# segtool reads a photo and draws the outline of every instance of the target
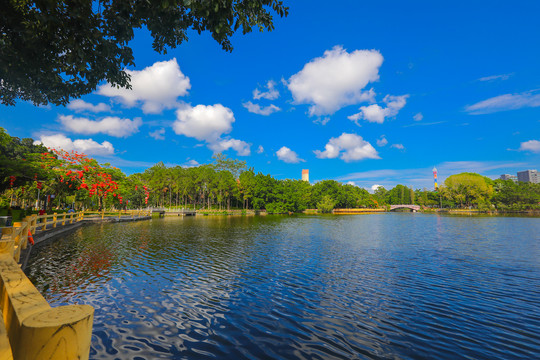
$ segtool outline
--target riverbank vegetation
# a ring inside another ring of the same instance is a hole
[[[416,189],[399,184],[388,190],[381,186],[371,195],[366,189],[332,180],[326,180],[311,184],[305,181],[289,179],[277,179],[248,167],[245,161],[230,159],[221,154],[214,155],[212,163],[188,168],[177,166],[168,167],[160,162],[142,172],[128,176],[119,169],[107,164],[101,164],[83,154],[50,149],[34,144],[33,140],[12,137],[0,127],[0,208],[27,209],[37,207],[90,209],[162,207],[202,209],[222,211],[234,209],[266,210],[270,213],[284,213],[299,212],[309,209],[317,209],[321,212],[330,212],[335,208],[379,208],[395,204],[416,204],[428,209],[441,208],[478,209],[482,211],[519,211],[540,209],[540,184],[525,183],[508,180],[493,180],[475,173],[463,173],[450,176],[438,190]]]

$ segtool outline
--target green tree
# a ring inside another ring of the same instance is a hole
[[[409,188],[403,185],[399,184],[392,189],[387,192],[386,197],[386,202],[393,205],[400,204],[409,204],[411,203],[410,192]]]
[[[378,207],[379,206],[382,206],[387,204],[388,192],[383,186],[378,186],[374,192],[374,197],[377,202]]]
[[[492,199],[498,208],[505,210],[515,210],[538,209],[540,208],[540,184],[520,182],[515,183],[511,180],[495,180],[494,185],[494,194]]]
[[[214,159],[213,167],[218,171],[223,170],[229,171],[233,175],[236,180],[244,170],[245,171],[247,167],[246,165],[246,161],[241,161],[234,159],[230,159],[225,155],[221,153],[216,154],[211,157]]]
[[[226,52],[232,50],[231,37],[239,28],[244,35],[256,27],[260,30],[274,30],[272,13],[283,17],[288,15],[288,9],[280,0],[238,0],[216,1],[172,0],[139,1],[107,0],[76,0],[68,1],[46,0],[40,1],[2,0],[0,9],[0,103],[13,106],[17,98],[30,101],[37,105],[52,103],[58,105],[68,103],[71,97],[78,97],[92,92],[101,81],[105,80],[114,86],[129,87],[129,75],[124,71],[125,67],[134,65],[134,56],[130,45],[137,28],[147,28],[153,38],[152,48],[159,53],[166,53],[167,48],[173,48],[188,40],[188,31],[193,30],[200,33],[207,30]]]
[[[480,203],[485,204],[485,202],[489,200],[493,191],[493,187],[489,184],[492,180],[475,173],[462,173],[460,174],[452,175],[445,180],[444,187],[441,187],[442,194],[448,199],[460,204],[461,207]]]
[[[0,127],[0,193],[11,187],[10,176],[16,176],[12,187],[17,187],[26,185],[34,180],[36,173],[40,179],[46,178],[48,176],[41,166],[41,154],[49,152],[47,148],[41,145],[34,145],[33,140],[29,138],[21,139],[9,135],[4,129]]]
[[[317,203],[317,209],[322,213],[331,213],[334,208],[336,204],[336,202],[328,195],[324,195],[319,203]]]

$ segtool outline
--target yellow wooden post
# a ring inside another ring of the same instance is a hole
[[[22,249],[26,249],[27,248],[28,240],[28,236],[30,233],[30,221],[29,217],[25,217],[23,220],[23,231],[22,235],[23,237],[23,241],[21,245]]]
[[[7,360],[13,360],[13,356],[6,327],[3,318],[0,318],[0,359]]]
[[[12,240],[11,236],[13,232],[13,227],[5,227],[7,228],[2,228],[2,234],[0,242],[0,253],[4,253],[9,254],[11,257],[14,251],[14,243]]]
[[[120,221],[121,215],[121,209],[118,214],[118,218]]]
[[[37,214],[34,214],[33,217],[33,221],[32,234],[35,234],[37,227]]]
[[[62,219],[62,226],[66,225],[65,224],[66,217],[66,213],[64,213]]]
[[[20,252],[21,244],[23,237],[22,231],[23,229],[23,223],[21,222],[14,222],[13,225],[11,235],[11,241],[13,245],[13,251],[11,255],[12,255],[16,262],[18,262],[20,257]]]
[[[28,238],[28,234],[30,233],[30,229],[31,219],[28,215],[27,217],[23,218],[22,226],[23,226],[22,232],[21,246],[22,249],[26,249],[27,248]]]
[[[57,224],[57,213],[53,213],[53,228],[56,228]]]
[[[30,316],[22,321],[19,340],[13,349],[14,357],[20,359],[88,359],[89,355],[91,340],[94,309],[88,305],[68,305],[47,310]]]
[[[41,228],[42,231],[45,231],[46,229],[47,224],[48,220],[48,215],[43,215],[43,217],[41,219],[43,224]]]
[[[73,222],[73,213],[70,213],[69,218],[69,224],[72,224]]]
[[[104,210],[102,210],[101,218],[103,221],[104,217]]]

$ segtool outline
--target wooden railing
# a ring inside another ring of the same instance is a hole
[[[90,347],[94,309],[88,305],[69,305],[52,308],[26,276],[18,264],[22,250],[26,248],[29,235],[34,235],[37,230],[45,231],[49,228],[53,229],[60,225],[70,224],[84,220],[102,220],[106,218],[136,218],[152,215],[148,210],[135,210],[116,212],[85,212],[28,216],[20,222],[15,222],[12,227],[2,228],[0,243],[0,306],[2,310],[0,321],[0,359],[88,359]]]

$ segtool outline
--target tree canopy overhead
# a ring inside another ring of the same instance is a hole
[[[133,50],[127,45],[134,36],[134,29],[146,27],[153,37],[153,49],[160,53],[166,53],[168,47],[173,48],[188,40],[188,30],[194,30],[198,32],[209,31],[214,39],[227,51],[233,50],[230,38],[239,28],[244,35],[254,29],[273,31],[273,13],[282,17],[288,15],[288,8],[279,0],[50,0],[31,1],[26,0],[0,0],[0,84],[0,103],[13,106],[18,98],[33,102],[36,106],[49,104],[64,105],[73,97],[79,97],[93,91],[101,81],[105,80],[114,86],[129,87],[129,75],[124,71],[125,67],[134,65]]]

